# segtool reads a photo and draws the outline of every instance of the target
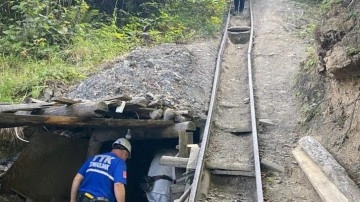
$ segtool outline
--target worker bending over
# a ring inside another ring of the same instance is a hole
[[[125,187],[127,178],[126,161],[131,155],[131,144],[126,138],[120,138],[113,143],[111,152],[96,155],[93,157],[88,159],[80,168],[73,181],[71,191],[71,198],[70,202],[120,202],[125,202]]]

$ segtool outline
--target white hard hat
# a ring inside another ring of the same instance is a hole
[[[125,138],[120,138],[116,140],[112,145],[113,148],[115,148],[115,145],[120,145],[124,147],[129,153],[129,159],[131,156],[131,143]]]

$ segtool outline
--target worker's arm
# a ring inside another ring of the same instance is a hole
[[[71,195],[70,202],[77,202],[77,196],[79,187],[81,183],[84,178],[81,174],[77,173],[73,180],[72,186],[71,189]]]
[[[114,189],[115,195],[117,202],[125,202],[125,188],[124,184],[120,183],[115,183],[114,185]]]

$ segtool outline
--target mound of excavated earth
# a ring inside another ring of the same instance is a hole
[[[216,57],[219,40],[215,39],[204,42],[198,42],[187,45],[171,44],[164,44],[151,48],[137,48],[119,61],[111,63],[101,72],[88,78],[69,92],[66,97],[77,99],[85,99],[92,100],[119,95],[140,96],[148,97],[161,101],[163,105],[180,109],[194,110],[195,114],[203,118],[206,116],[206,112],[210,97],[213,79],[213,75],[215,67]]]

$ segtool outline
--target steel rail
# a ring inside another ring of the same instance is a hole
[[[200,182],[203,169],[204,165],[204,157],[207,146],[208,146],[211,123],[212,123],[212,118],[214,107],[216,101],[216,97],[220,72],[221,63],[222,57],[226,42],[227,36],[227,30],[230,20],[230,10],[229,10],[226,23],[224,32],[219,50],[217,57],[216,66],[213,83],[211,96],[207,118],[205,126],[202,140],[198,158],[198,162],[200,162],[201,163],[197,163],[195,173],[189,198],[189,202],[194,202],[196,199],[196,193],[199,187],[199,182]]]
[[[253,1],[249,0],[250,20],[250,36],[247,54],[247,62],[249,85],[250,108],[251,116],[252,138],[253,150],[255,169],[256,186],[257,202],[263,202],[263,194],[260,163],[258,143],[258,139],[256,117],[255,106],[253,85],[252,68],[252,50],[254,33],[253,22],[252,2]],[[211,97],[209,108],[209,112],[204,130],[203,137],[199,154],[198,161],[199,162],[196,167],[195,174],[189,199],[190,202],[194,202],[196,199],[196,195],[199,188],[199,184],[201,179],[202,174],[204,165],[204,157],[206,149],[208,145],[209,139],[210,129],[212,121],[212,117],[218,85],[219,73],[221,65],[221,61],[227,37],[227,30],[230,20],[230,9],[229,11],[226,24],[224,33],[219,51],[217,58],[216,68],[215,72],[213,85]]]
[[[249,45],[247,55],[248,68],[249,90],[251,118],[252,132],[253,150],[254,154],[255,173],[256,183],[257,201],[259,202],[263,202],[263,193],[261,175],[260,161],[259,157],[258,138],[256,120],[255,104],[254,97],[253,87],[252,66],[252,62],[251,64],[252,57],[253,35],[253,19],[252,4],[252,0],[249,0],[250,20],[250,28],[251,26]]]

